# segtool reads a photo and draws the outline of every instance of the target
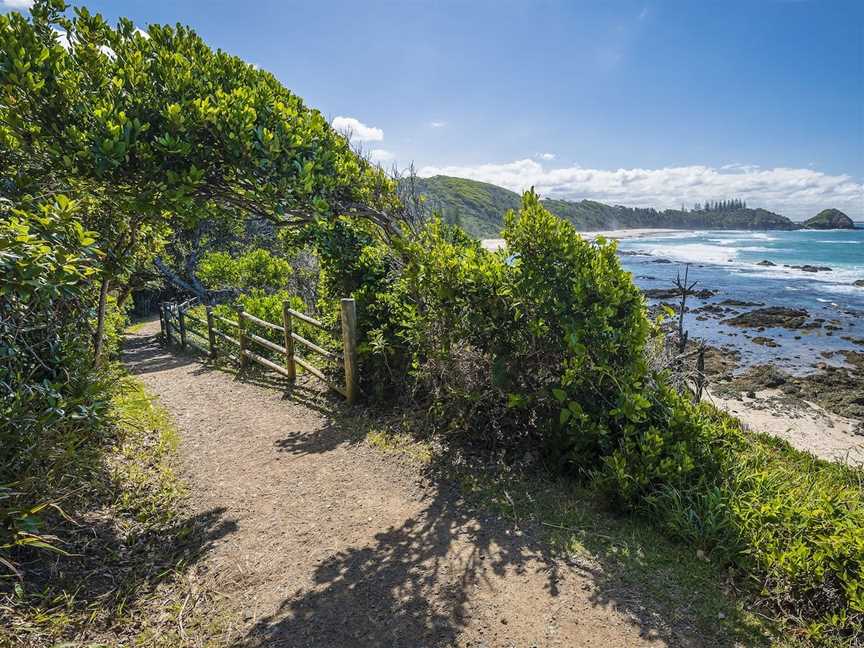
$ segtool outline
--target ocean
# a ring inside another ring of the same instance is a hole
[[[856,230],[740,231],[675,231],[619,240],[622,263],[640,287],[646,289],[671,287],[678,271],[683,275],[685,264],[689,264],[689,279],[698,282],[696,288],[717,291],[715,296],[702,300],[689,298],[685,322],[691,336],[701,338],[713,346],[733,347],[741,353],[742,368],[753,364],[770,363],[798,374],[814,370],[819,363],[843,366],[842,350],[862,350],[862,345],[853,341],[864,339],[864,288],[853,285],[855,281],[864,279],[864,223],[859,223]],[[808,310],[811,319],[824,319],[822,326],[803,330],[772,328],[759,332],[724,324],[723,320],[751,308],[728,309],[724,316],[697,308],[729,299]],[[790,267],[805,265],[831,267],[830,271],[808,272]],[[751,341],[756,336],[772,338],[778,347],[765,346]],[[773,266],[758,265],[764,261],[772,262]]]

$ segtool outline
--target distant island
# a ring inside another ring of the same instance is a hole
[[[802,224],[803,228],[810,229],[855,229],[855,224],[846,214],[836,209],[825,209],[815,216],[809,219]]]
[[[826,209],[804,223],[796,223],[783,216],[764,209],[749,207],[740,199],[722,200],[695,205],[692,209],[664,210],[614,206],[591,200],[573,201],[544,199],[542,204],[554,214],[572,223],[578,229],[582,231],[643,228],[684,229],[750,230],[853,229],[855,225],[850,218],[837,209]],[[416,191],[426,198],[426,204],[447,222],[460,225],[465,231],[479,238],[494,238],[500,234],[504,212],[510,209],[519,209],[520,194],[492,184],[456,177],[438,175],[428,178],[416,178]]]

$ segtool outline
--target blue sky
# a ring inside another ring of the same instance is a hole
[[[714,198],[741,197],[798,219],[826,206],[838,206],[864,221],[864,2],[835,0],[718,2],[646,0],[638,2],[228,2],[94,0],[85,4],[112,20],[124,14],[144,28],[150,22],[191,24],[208,42],[273,72],[287,86],[331,118],[351,118],[358,143],[384,165],[414,163],[423,175],[441,172],[487,180],[517,190],[533,184],[546,195],[665,207]]]

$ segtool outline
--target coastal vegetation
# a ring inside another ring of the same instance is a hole
[[[672,227],[681,219],[727,227],[787,225],[782,216],[732,203],[679,213],[543,200],[530,191],[512,201],[503,191],[465,181],[473,193],[449,206],[431,203],[442,215],[418,221],[397,192],[396,182],[352,150],[347,139],[269,74],[208,45],[188,27],[149,26],[145,35],[124,19],[115,28],[81,8],[70,19],[62,0],[39,0],[27,18],[15,13],[0,16],[0,240],[2,363],[0,367],[0,559],[3,614],[17,625],[38,624],[60,599],[70,602],[69,623],[104,622],[107,629],[124,608],[128,592],[151,596],[162,578],[181,569],[190,552],[175,552],[188,536],[187,524],[175,524],[176,491],[163,459],[174,440],[170,426],[112,366],[130,296],[159,261],[189,284],[236,291],[232,303],[269,318],[283,298],[298,299],[325,322],[337,322],[340,298],[357,300],[361,387],[371,411],[410,418],[418,430],[453,448],[469,446],[505,462],[528,453],[569,483],[581,484],[599,504],[658,532],[726,569],[762,610],[808,640],[853,643],[864,634],[864,508],[861,471],[826,462],[754,433],[672,385],[668,366],[659,361],[662,338],[629,274],[621,268],[614,241],[585,241],[575,229],[586,223]],[[139,580],[111,592],[114,599],[76,601],[73,584],[51,578],[43,552],[56,552],[63,567],[82,557],[111,567],[109,543],[94,545],[81,541],[107,498],[117,516],[133,519],[134,550],[161,560],[134,564]],[[487,252],[474,237],[490,209],[499,209],[508,251]],[[126,462],[117,479],[105,477],[119,449]],[[130,436],[138,423],[152,434],[144,440]],[[446,181],[447,190],[463,196],[462,183]],[[57,41],[57,30],[65,31],[68,48]]]

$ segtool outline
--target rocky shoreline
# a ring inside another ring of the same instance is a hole
[[[710,397],[753,427],[785,438],[795,445],[827,458],[864,463],[864,338],[844,329],[839,320],[814,317],[804,308],[767,306],[763,303],[730,298],[708,301],[719,295],[716,290],[704,289],[688,295],[685,310],[700,320],[714,319],[719,324],[739,330],[741,336],[751,344],[778,349],[790,339],[798,340],[807,335],[838,336],[853,348],[821,351],[821,360],[803,368],[801,374],[794,374],[770,363],[749,364],[743,361],[741,344],[706,347],[705,369]],[[659,313],[665,307],[677,312],[680,307],[680,289],[668,288],[643,290],[654,314]]]
[[[727,369],[731,363],[726,365],[727,370],[712,377],[713,391],[724,398],[735,398],[744,395],[754,399],[756,393],[767,390],[776,390],[783,395],[773,399],[785,406],[800,406],[802,402],[813,403],[836,415],[859,421],[858,433],[864,437],[864,353],[856,351],[847,351],[843,353],[848,363],[849,367],[839,367],[825,364],[815,372],[796,376],[770,365],[754,365],[737,375]]]

